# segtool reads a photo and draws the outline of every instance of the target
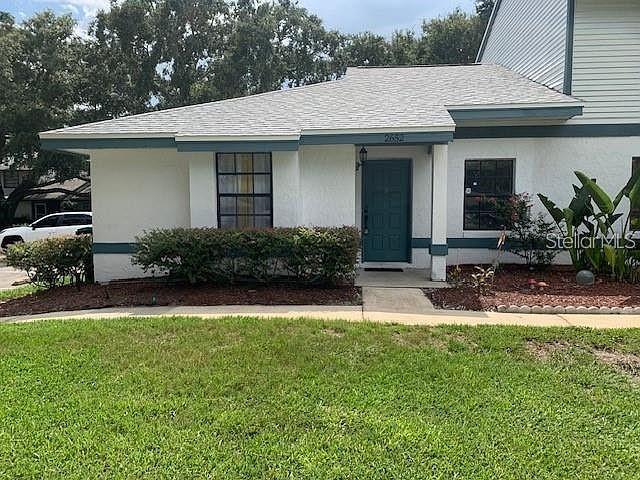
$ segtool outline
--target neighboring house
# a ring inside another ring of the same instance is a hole
[[[16,168],[12,166],[13,161],[11,159],[0,164],[0,182],[5,198],[9,196],[23,181],[23,180],[29,176],[31,170]]]
[[[447,264],[491,262],[500,226],[492,199],[504,198],[516,192],[545,193],[562,204],[572,197],[573,170],[580,169],[595,177],[605,189],[615,190],[631,176],[632,158],[640,156],[640,2],[632,0],[610,2],[553,0],[536,1],[504,0],[497,5],[477,65],[388,68],[350,68],[341,80],[225,101],[184,107],[41,133],[42,147],[86,153],[91,158],[95,272],[98,282],[142,275],[129,261],[136,236],[146,230],[161,227],[251,227],[307,225],[355,225],[363,230],[362,262],[365,266],[428,267],[434,280],[445,280]]]
[[[48,184],[42,187],[35,188],[33,193],[28,195],[20,203],[16,212],[24,212],[26,217],[32,220],[36,220],[50,214],[66,211],[91,211],[91,185],[90,180],[82,178],[76,178],[52,184]],[[51,191],[51,190],[61,189],[58,191]]]

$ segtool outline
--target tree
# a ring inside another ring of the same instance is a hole
[[[476,0],[475,8],[476,14],[479,18],[483,32],[486,27],[488,23],[495,5],[495,0]]]
[[[389,47],[390,63],[396,65],[408,65],[417,63],[418,41],[414,33],[409,30],[404,31],[396,31],[393,33]]]
[[[224,44],[230,33],[229,6],[222,0],[196,0],[188,2],[181,0],[167,0],[159,3],[155,20],[156,42],[155,46],[160,64],[159,90],[160,94],[160,107],[164,108],[205,102],[218,99],[222,96],[212,80],[214,63],[219,60]]]
[[[445,17],[423,22],[422,28],[423,34],[420,44],[418,58],[422,63],[435,64],[467,64],[475,62],[476,57],[483,33],[479,16],[467,14],[458,9]]]
[[[254,0],[240,0],[230,13],[231,31],[219,62],[214,63],[214,75],[212,79],[220,93],[221,99],[268,91],[284,87],[296,86],[319,82],[334,77],[341,64],[336,60],[337,52],[341,44],[341,38],[338,32],[327,32],[320,19],[290,0],[260,3]]]
[[[384,37],[369,32],[359,33],[360,34],[345,36],[341,54],[342,57],[341,62],[347,66],[356,66],[360,65],[367,66],[376,66],[389,65],[391,58],[389,51],[389,47]]]
[[[159,63],[159,57],[156,45],[158,35],[154,20],[157,4],[152,0],[129,0],[119,3],[112,0],[110,12],[100,11],[89,30],[89,38],[82,46],[79,80],[79,102],[84,107],[75,111],[73,123],[85,123],[130,114],[142,113],[151,109],[159,91],[156,69]]]
[[[88,168],[86,162],[82,157],[51,152],[39,152],[38,132],[61,127],[69,121],[75,98],[76,72],[74,66],[78,64],[79,40],[73,33],[74,22],[70,16],[57,16],[48,10],[34,16],[18,27],[8,14],[0,14],[0,49],[3,53],[0,62],[0,160],[5,163],[9,162],[11,168],[31,169],[31,175],[7,199],[0,186],[0,224],[5,225],[12,220],[18,203],[37,183],[41,176],[48,175],[55,181],[67,179]]]

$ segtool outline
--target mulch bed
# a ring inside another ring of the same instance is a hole
[[[575,281],[575,272],[572,268],[555,267],[547,271],[530,272],[525,266],[505,265],[495,274],[494,287],[490,293],[482,295],[469,286],[445,289],[428,289],[424,291],[437,308],[458,310],[495,311],[499,305],[514,306],[547,306],[626,307],[640,307],[640,285],[616,282],[606,278],[597,278],[595,285],[584,287],[578,286]],[[529,279],[547,283],[548,287],[532,289],[528,283]],[[462,267],[464,279],[474,272],[472,267]]]
[[[108,285],[89,285],[61,287],[42,291],[23,297],[0,303],[0,317],[112,307],[153,306],[207,306],[230,305],[357,305],[361,303],[360,289],[352,286],[345,286],[333,288],[321,288],[286,285],[267,286],[239,285],[230,287],[214,285],[193,286],[185,284],[171,284],[149,281],[119,283]]]

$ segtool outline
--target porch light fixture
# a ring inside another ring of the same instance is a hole
[[[365,147],[363,146],[359,152],[359,155],[358,160],[356,163],[356,171],[358,171],[363,165],[365,161],[366,163],[368,153]]]

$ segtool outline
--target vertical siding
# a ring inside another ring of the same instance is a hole
[[[640,0],[576,0],[572,94],[585,101],[584,117],[573,120],[579,123],[640,123]]]
[[[481,59],[481,63],[495,63],[503,65],[533,80],[560,91],[563,87],[565,59],[567,0],[502,0],[496,16]]]

